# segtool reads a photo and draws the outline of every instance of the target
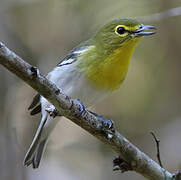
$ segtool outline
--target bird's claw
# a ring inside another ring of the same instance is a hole
[[[101,129],[104,131],[108,131],[106,132],[111,133],[115,132],[114,126],[114,122],[112,120],[108,120],[103,117],[104,116],[98,115],[97,116],[101,121]]]
[[[112,139],[113,137],[113,133],[115,132],[114,123],[112,120],[108,120],[103,117],[103,116],[90,111],[89,112],[97,117],[100,121],[98,128],[99,129],[104,132],[106,132],[107,136],[108,139]]]
[[[102,118],[102,128],[105,129],[112,130],[114,127],[114,122],[111,120],[109,120]]]
[[[85,107],[82,102],[78,99],[74,99],[73,102],[76,104],[78,104],[79,108],[80,115],[83,115],[81,114],[85,111]]]
[[[49,114],[50,116],[54,118],[59,115],[59,113],[57,109],[53,106],[51,106],[45,109]]]

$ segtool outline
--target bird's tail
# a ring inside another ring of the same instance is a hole
[[[32,164],[33,168],[38,168],[43,153],[46,145],[47,143],[48,137],[50,133],[51,132],[47,132],[47,127],[45,127],[47,123],[49,124],[48,120],[49,121],[51,121],[50,118],[51,118],[47,112],[42,115],[42,116],[40,124],[35,135],[32,143],[25,156],[24,161],[24,165],[28,166]]]

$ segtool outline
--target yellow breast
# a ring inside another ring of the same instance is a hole
[[[126,76],[128,69],[130,61],[130,59],[137,43],[139,39],[136,41],[131,42],[133,43],[129,43],[112,52],[109,56],[105,58],[103,62],[98,64],[96,63],[92,63],[87,70],[86,75],[88,79],[92,85],[99,89],[104,89],[110,91],[112,91],[118,89],[122,83]]]

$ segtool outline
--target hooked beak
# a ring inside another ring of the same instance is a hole
[[[154,30],[157,28],[155,26],[149,25],[141,25],[139,29],[133,32],[133,33],[135,37],[146,36],[152,35],[156,33],[156,31],[148,31],[153,29]]]

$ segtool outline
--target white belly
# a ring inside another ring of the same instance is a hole
[[[80,99],[80,100],[86,107],[94,105],[95,103],[104,97],[108,93],[104,91],[98,90],[91,86],[86,79],[81,73],[76,71],[75,62],[71,64],[62,66],[58,66],[51,71],[47,76],[48,79],[54,83],[61,89],[63,90],[63,92],[72,98],[76,99]],[[48,137],[48,136],[51,132],[57,123],[59,121],[55,118],[50,117],[48,113],[48,115],[47,122],[46,122],[43,133],[42,132],[42,137]],[[54,107],[51,103],[50,103],[43,97],[41,96],[40,102],[41,101],[42,112],[42,116],[47,116],[47,108],[50,109],[50,107],[53,111]]]
[[[74,63],[70,65],[66,65],[58,67],[57,67],[52,71],[47,76],[50,81],[54,82],[57,86],[63,90],[63,92],[72,98],[79,99],[83,102],[84,105],[88,107],[93,105],[98,101],[104,97],[108,93],[103,90],[96,89],[95,87],[91,86],[83,75],[79,72],[77,72],[75,68],[76,64],[77,63]]]

